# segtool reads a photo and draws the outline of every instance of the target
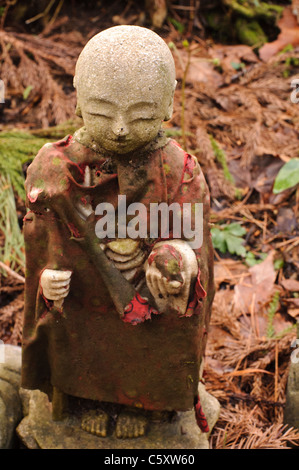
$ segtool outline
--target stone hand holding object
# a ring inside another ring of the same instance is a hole
[[[65,271],[59,270],[45,269],[42,273],[40,280],[40,284],[43,290],[43,294],[45,298],[49,300],[53,300],[56,308],[61,308],[65,297],[68,295],[70,287],[70,283],[72,272],[67,270]]]
[[[173,308],[182,314],[186,311],[190,292],[191,283],[196,278],[198,271],[198,267],[195,253],[188,244],[188,243],[182,240],[168,240],[170,241],[157,243],[154,248],[145,264],[146,281],[149,289],[154,298],[160,312],[165,312],[169,307]]]

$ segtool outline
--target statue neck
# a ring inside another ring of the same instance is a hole
[[[128,154],[121,155],[117,155],[112,152],[110,152],[103,148],[98,145],[90,136],[84,126],[75,132],[73,136],[74,139],[81,144],[89,148],[95,152],[106,157],[109,156],[116,160],[124,160],[127,158],[134,159],[135,156],[139,158],[142,156],[145,156],[165,146],[169,141],[165,134],[164,130],[160,130],[155,139],[154,139],[148,144],[144,147],[135,150],[135,151]]]

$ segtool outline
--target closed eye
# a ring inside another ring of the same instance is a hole
[[[153,121],[157,119],[156,117],[140,117],[133,119],[130,121],[131,123],[143,121]]]
[[[101,117],[108,119],[113,119],[113,117],[111,116],[100,113],[92,112],[88,112],[89,115]]]

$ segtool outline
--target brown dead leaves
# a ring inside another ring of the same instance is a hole
[[[285,7],[284,9],[282,18],[278,22],[278,27],[280,28],[281,32],[276,40],[270,43],[265,44],[259,51],[259,55],[262,60],[266,62],[272,57],[279,52],[289,45],[295,46],[299,45],[299,27],[297,18],[294,14],[291,6],[289,7]]]
[[[249,46],[235,46],[215,45],[208,47],[194,43],[190,44],[191,57],[187,76],[185,122],[188,145],[192,152],[196,154],[207,176],[212,195],[215,199],[224,198],[232,201],[236,193],[224,175],[221,166],[211,146],[210,136],[225,153],[229,169],[235,181],[235,185],[243,190],[245,194],[253,188],[261,194],[261,200],[268,202],[274,180],[279,168],[289,159],[297,156],[298,149],[299,127],[297,106],[290,102],[291,86],[291,77],[296,78],[288,64],[288,60],[299,58],[299,52],[295,50],[278,56],[267,64],[260,61]],[[181,99],[181,84],[188,55],[185,49],[177,45],[181,60],[174,54],[176,61],[179,81],[175,96],[175,111],[171,124],[175,127],[180,127]],[[280,195],[272,198],[279,201]]]
[[[22,317],[24,306],[24,284],[9,276],[5,278],[0,275],[0,337],[2,341],[12,344],[21,344],[22,330]]]
[[[274,284],[277,274],[274,269],[273,263],[274,251],[272,251],[263,262],[248,269],[247,275],[242,276],[238,283],[236,285],[234,291],[234,308],[243,314],[250,312],[252,315],[260,309],[260,307],[268,303],[273,294],[274,288]]]
[[[35,120],[43,127],[63,122],[73,116],[75,107],[75,95],[72,83],[76,60],[81,50],[85,40],[79,32],[67,33],[56,35],[52,35],[51,39],[42,35],[37,36],[21,33],[0,31],[0,43],[1,77],[5,84],[6,92],[6,101],[10,100],[10,105],[4,108],[5,121],[14,121],[21,118],[25,122]],[[25,91],[29,87],[31,91],[26,99],[22,98]]]
[[[262,263],[249,268],[244,263],[230,259],[219,259],[215,265],[216,296],[214,302],[205,362],[205,379],[208,390],[219,399],[222,405],[220,418],[212,435],[211,445],[215,448],[286,448],[291,441],[299,446],[299,432],[283,427],[283,409],[292,341],[296,336],[296,332],[291,321],[283,313],[278,302],[275,314],[270,316],[269,310],[274,293],[279,291],[282,299],[286,294],[286,290],[299,289],[299,281],[290,279],[280,279],[280,284],[276,281],[279,277],[278,271],[274,269],[275,253],[273,249]],[[270,336],[269,324],[273,330]]]

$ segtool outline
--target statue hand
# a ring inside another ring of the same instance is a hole
[[[45,269],[42,273],[40,280],[40,283],[43,290],[43,294],[48,300],[52,300],[57,301],[63,299],[68,295],[70,287],[70,283],[72,271],[65,271],[59,270]]]
[[[168,240],[170,241],[159,242],[155,245],[144,266],[147,285],[154,299],[158,309],[161,313],[166,312],[170,309],[175,310],[181,315],[185,314],[187,308],[191,284],[195,280],[198,273],[198,266],[196,256],[194,252],[187,242],[183,240]]]
[[[184,281],[182,282],[175,280],[170,280],[163,276],[159,270],[154,267],[149,267],[146,272],[146,278],[147,284],[154,297],[165,298],[169,295],[174,295],[179,294],[184,284]]]
[[[169,295],[175,295],[180,293],[185,283],[185,277],[183,261],[179,251],[169,244],[165,243],[154,249],[149,258],[146,271],[146,278],[148,286],[155,297],[157,296],[165,298]]]

